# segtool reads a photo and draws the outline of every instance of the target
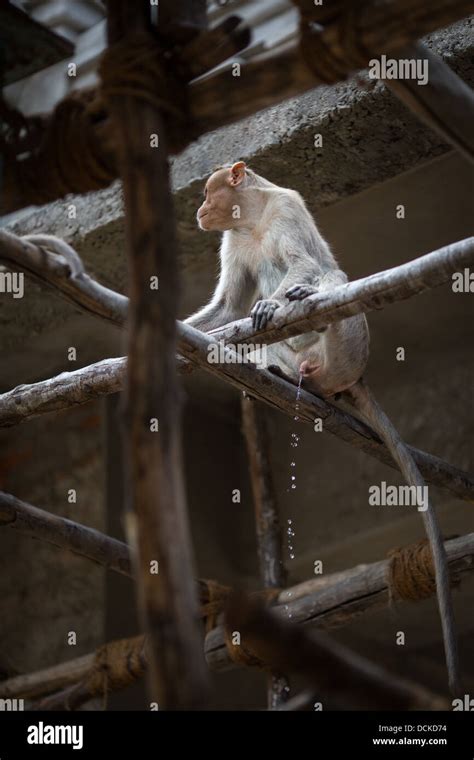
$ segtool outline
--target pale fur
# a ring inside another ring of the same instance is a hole
[[[220,250],[220,279],[210,303],[185,321],[206,332],[225,323],[248,315],[253,305],[259,301],[272,301],[283,307],[288,301],[286,294],[291,287],[301,284],[312,286],[315,292],[323,292],[347,281],[347,276],[339,267],[328,245],[321,235],[300,194],[294,190],[281,188],[247,169],[245,179],[236,190],[236,203],[244,205],[245,223],[223,232]],[[305,360],[317,369],[305,378],[305,385],[325,396],[329,396],[350,386],[361,377],[368,357],[368,331],[365,316],[360,315],[332,325],[323,333],[311,332],[268,347],[268,364],[278,364],[285,374],[297,380],[301,363]]]
[[[186,321],[205,332],[249,314],[258,322],[261,315],[266,323],[270,321],[276,307],[285,305],[289,298],[298,300],[313,293],[331,290],[347,281],[299,194],[293,190],[281,188],[250,171],[241,161],[231,167],[221,169],[208,180],[209,196],[198,211],[198,222],[203,230],[203,218],[209,224],[214,198],[223,197],[222,208],[215,211],[217,223],[213,228],[223,231],[220,253],[221,271],[219,282],[210,303]],[[373,427],[387,446],[409,484],[417,486],[425,484],[410,451],[361,379],[368,358],[369,336],[365,315],[361,314],[332,324],[323,333],[311,332],[268,347],[269,364],[278,364],[283,373],[296,380],[304,368],[306,387],[326,397],[345,390],[344,396]],[[434,559],[438,600],[451,690],[455,695],[461,691],[456,639],[446,556],[436,513],[430,502],[423,516]],[[234,221],[230,211],[235,203],[241,207],[240,219]]]

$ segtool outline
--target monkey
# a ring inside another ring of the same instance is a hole
[[[200,230],[222,232],[220,251],[220,277],[209,303],[185,320],[187,324],[208,333],[229,322],[250,315],[255,331],[270,323],[276,310],[289,302],[302,300],[314,294],[329,291],[349,280],[339,266],[329,246],[320,233],[301,195],[296,191],[279,186],[258,175],[242,161],[216,168],[205,184],[203,201],[195,217]],[[369,354],[369,331],[365,314],[359,314],[331,324],[321,330],[310,332],[267,346],[267,369],[295,382],[301,379],[304,388],[327,399],[348,401],[359,415],[369,423],[385,444],[410,486],[424,486],[424,480],[410,452],[390,420],[378,404],[363,377]],[[454,695],[461,693],[456,635],[446,553],[436,513],[429,502],[422,514],[434,562],[437,594],[450,688]]]

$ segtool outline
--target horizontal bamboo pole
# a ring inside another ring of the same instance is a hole
[[[343,571],[318,578],[313,578],[280,592],[271,611],[276,615],[286,619],[290,613],[293,624],[313,626],[329,630],[346,624],[372,610],[387,606],[390,602],[387,581],[389,560],[385,559],[374,563],[360,565]],[[95,652],[42,670],[8,679],[0,683],[0,698],[36,698],[79,682],[87,676],[94,662]],[[460,537],[446,541],[445,545],[451,578],[457,582],[474,570],[474,532]],[[211,670],[220,671],[235,667],[235,663],[229,656],[224,640],[223,626],[219,625],[207,634],[205,642],[206,659]]]
[[[22,501],[10,494],[0,491],[0,527],[8,527],[21,533],[71,551],[119,573],[128,576],[132,575],[129,550],[126,544],[99,531],[45,511]]]
[[[253,330],[251,318],[240,319],[209,332],[215,339],[230,343],[248,342],[269,344],[310,331],[324,327],[330,324],[363,312],[381,309],[385,306],[408,298],[449,282],[453,274],[474,264],[474,236],[451,244],[403,264],[336,287],[330,291],[314,295],[276,310],[268,326],[260,330]]]
[[[119,326],[124,326],[127,315],[129,302],[127,297],[100,284],[85,271],[77,254],[72,258],[66,259],[61,250],[54,252],[52,242],[49,248],[35,244],[26,237],[21,237],[0,228],[0,261],[13,271],[23,272],[55,291],[64,299],[86,312]]]
[[[362,312],[370,312],[450,282],[453,274],[474,265],[474,236],[448,245],[398,266],[349,282],[323,294],[317,294],[277,309],[267,328],[253,331],[250,317],[235,321],[209,332],[215,339],[234,343],[246,341],[272,343],[319,328]],[[62,297],[84,311],[111,322],[120,327],[125,324],[128,308],[128,298],[98,283],[83,270],[74,272],[71,264],[57,254],[0,228],[0,260],[12,270],[25,272],[54,290]]]
[[[125,376],[126,359],[122,357],[105,360],[69,373],[63,373],[54,378],[28,385],[23,385],[0,395],[0,427],[9,427],[45,413],[55,412],[88,402],[104,395],[122,390]],[[258,399],[293,418],[294,412],[295,386],[265,370],[257,370],[251,365],[237,363],[221,365],[208,364],[206,359],[210,338],[186,324],[182,327],[186,329],[187,343],[186,358]],[[323,429],[393,468],[397,468],[387,449],[370,427],[337,407],[314,395],[302,390],[300,395],[299,408],[300,421],[313,424],[316,418],[323,419]],[[474,497],[474,477],[439,458],[415,448],[408,446],[425,479],[434,485],[445,488],[461,499],[471,501]]]
[[[22,269],[52,287],[80,308],[122,326],[126,319],[128,299],[97,283],[82,270],[58,255],[0,229],[0,258],[11,267]],[[0,396],[0,427],[13,425],[43,413],[58,411],[122,389],[126,360],[119,358],[104,360],[88,367],[31,385],[22,385]],[[455,269],[472,258],[472,238],[451,245],[401,266],[337,288],[328,297],[337,294],[327,310],[325,302],[323,322],[343,318],[378,303],[388,288],[388,303],[406,292],[405,277],[411,281],[411,294],[444,282]],[[186,324],[178,322],[178,351],[192,363],[243,390],[285,413],[294,416],[295,386],[265,370],[255,371],[254,366],[236,363],[215,364],[208,361],[209,346],[221,339],[214,335],[207,336]],[[393,460],[376,434],[366,425],[345,412],[306,391],[301,391],[301,421],[313,422],[316,417],[323,419],[324,429],[395,468]],[[474,492],[474,480],[470,475],[430,455],[415,449],[410,449],[426,480],[450,490],[461,498],[471,500]],[[309,328],[304,313],[315,296],[291,307],[304,310],[296,313],[300,322],[299,331]],[[233,335],[234,325],[240,325],[240,321],[227,326],[228,336]],[[247,340],[261,334],[246,332]],[[244,320],[246,331],[251,320]]]
[[[17,676],[0,683],[0,698],[15,698],[32,699],[78,683],[88,674],[94,662],[95,652],[93,652],[48,668]]]
[[[371,710],[448,710],[450,705],[447,700],[417,684],[388,671],[365,657],[355,653],[351,649],[325,634],[294,625],[284,617],[278,616],[258,602],[242,595],[234,594],[229,601],[226,612],[226,625],[228,631],[238,631],[240,635],[240,645],[266,665],[298,675],[317,689],[324,706],[326,700],[336,699],[342,709]]]
[[[310,625],[327,630],[346,625],[361,615],[375,609],[385,607],[391,603],[387,580],[390,560],[386,559],[375,563],[362,565],[318,579],[312,579],[280,593],[272,610],[276,615],[286,619],[291,615],[292,622],[304,625]],[[446,551],[450,575],[453,580],[458,580],[474,570],[474,532],[445,542]],[[205,644],[206,659],[210,668],[217,671],[227,670],[235,665],[225,644],[224,627],[219,625],[207,634]]]

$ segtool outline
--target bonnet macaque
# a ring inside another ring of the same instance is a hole
[[[280,187],[257,175],[242,161],[217,169],[206,182],[203,202],[197,212],[197,222],[202,231],[223,231],[220,253],[220,278],[210,302],[185,321],[205,333],[250,314],[255,329],[264,328],[271,320],[276,310],[293,300],[301,300],[313,294],[330,290],[348,281],[318,229],[300,194],[293,190]],[[297,336],[267,347],[268,365],[278,365],[282,374],[296,381],[303,375],[303,387],[327,399],[340,393],[375,430],[387,446],[409,485],[423,487],[424,481],[408,449],[362,379],[369,352],[369,333],[365,315],[361,314],[328,325],[326,329]],[[435,511],[429,502],[422,513],[434,560],[438,600],[451,690],[456,694],[460,692],[457,648],[446,555]]]

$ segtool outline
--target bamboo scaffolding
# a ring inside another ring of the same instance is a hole
[[[389,606],[392,602],[387,579],[389,572],[390,560],[386,559],[375,563],[362,565],[324,577],[304,582],[280,593],[272,610],[275,615],[286,620],[290,614],[292,623],[311,626],[328,630],[343,626],[369,611]],[[456,583],[474,570],[474,532],[445,542],[446,551],[451,580]],[[226,646],[224,625],[219,625],[207,634],[205,645],[206,659],[210,668],[217,671],[224,671],[235,666]]]
[[[352,651],[347,647],[320,633],[314,633],[277,618],[261,606],[241,596],[230,598],[227,615],[228,627],[239,631],[243,645],[265,663],[279,669],[286,668],[310,681],[318,690],[318,695],[330,701],[332,709],[423,710],[447,710],[451,705],[446,699],[409,680],[401,678]],[[90,687],[89,672],[83,680],[37,702],[32,709],[41,710],[76,709],[96,695],[96,690]],[[144,650],[142,657],[146,662],[146,654]]]
[[[427,60],[429,77],[427,82],[420,86],[415,78],[381,79],[392,91],[417,117],[470,160],[474,161],[474,136],[471,126],[474,119],[474,94],[468,85],[437,55],[420,42],[405,42],[398,48],[394,48],[393,40],[389,40],[389,47],[384,47],[379,39],[374,46],[374,41],[367,41],[368,48],[359,36],[360,27],[365,27],[364,14],[366,10],[363,6],[353,14],[354,33],[357,37],[357,47],[366,51],[370,48],[375,53],[374,58],[388,53],[387,58],[409,60]],[[300,8],[303,29],[310,21],[330,27],[338,24],[338,19],[346,12],[348,7],[344,0],[326,0],[323,5],[317,6],[310,0],[293,0],[294,5]],[[331,52],[343,59],[345,51],[341,42],[338,47],[330,46]],[[408,17],[413,9],[408,2],[405,9]],[[376,16],[380,9],[372,8],[370,14]]]
[[[321,15],[318,8],[311,9],[303,1],[305,18],[328,24],[323,28],[304,27],[303,44],[293,42],[277,54],[264,54],[242,67],[242,75],[234,78],[230,87],[228,69],[188,84],[187,97],[189,142],[207,132],[246,117],[260,110],[300,94],[321,84],[344,79],[352,72],[365,67],[370,59],[382,53],[388,54],[425,35],[467,16],[474,11],[474,0],[433,0],[428,7],[424,0],[400,0],[381,3],[371,0],[360,9],[352,10],[350,4],[338,2]],[[6,172],[7,198],[3,213],[37,202],[34,189],[20,180],[21,189],[16,186],[15,171],[26,172],[34,176],[34,166],[42,166],[43,202],[60,197],[56,188],[47,193],[49,164],[39,150],[28,162],[14,166],[14,173]],[[105,187],[117,176],[115,151],[111,148],[109,117],[106,111],[100,120],[92,118],[82,126],[88,134],[86,143],[94,143],[109,165],[111,176],[105,177],[99,186]],[[182,136],[170,121],[170,150],[180,151],[184,147]],[[90,185],[83,181],[79,187],[69,187],[68,192],[85,192],[97,188],[97,177],[91,177]],[[193,40],[194,50],[209,51],[209,37],[202,40]],[[202,65],[196,64],[201,74],[206,61],[216,66],[219,56],[210,61],[208,52],[202,52]],[[247,30],[242,31],[243,37],[233,41],[233,51],[248,42]],[[194,55],[184,53],[183,67],[188,67]],[[71,146],[70,155],[74,154],[75,146]]]
[[[126,360],[124,357],[104,360],[73,372],[63,373],[54,378],[28,385],[22,385],[0,396],[0,428],[15,425],[41,414],[55,412],[88,402],[104,395],[122,390],[124,383]],[[187,358],[203,368],[287,415],[294,417],[295,385],[265,370],[256,371],[253,365],[238,364],[237,358],[233,364],[216,365],[207,363],[208,348],[212,338],[184,324],[187,333],[190,350]],[[385,446],[369,426],[321,398],[302,390],[300,396],[299,418],[301,422],[314,424],[316,418],[323,420],[323,429],[396,470],[396,465]],[[472,502],[474,495],[474,476],[432,455],[413,447],[408,447],[426,481],[446,489],[461,499]]]
[[[252,320],[247,318],[233,322],[213,330],[210,334],[218,340],[231,343],[247,342],[269,344],[313,330],[322,328],[330,324],[363,312],[369,312],[422,293],[434,287],[438,287],[451,281],[453,274],[474,264],[474,237],[470,237],[447,246],[400,265],[336,287],[327,293],[313,295],[299,302],[277,309],[267,327],[257,331],[252,328]]]
[[[125,195],[131,283],[131,300],[97,284],[83,272],[72,272],[69,265],[34,247],[16,244],[16,266],[26,251],[31,273],[59,290],[65,297],[87,311],[121,325],[129,308],[130,358],[111,360],[31,386],[22,386],[0,397],[0,424],[13,424],[36,414],[67,407],[121,388],[127,366],[126,421],[135,522],[130,534],[137,560],[138,589],[143,623],[148,635],[151,695],[164,708],[195,708],[205,701],[208,683],[200,648],[190,546],[181,466],[175,353],[275,407],[291,413],[295,387],[279,377],[236,362],[219,366],[207,362],[208,343],[260,338],[272,343],[408,297],[449,280],[451,273],[473,261],[474,239],[451,245],[407,265],[336,289],[329,304],[320,296],[284,310],[262,335],[243,325],[231,324],[208,336],[176,321],[175,296],[177,288],[176,249],[167,164],[165,123],[168,128],[171,151],[182,149],[182,134],[174,140],[171,124],[151,100],[138,97],[130,90],[108,96],[106,120],[111,120],[119,144],[112,157],[121,170]],[[302,26],[302,41],[275,56],[261,58],[246,66],[246,76],[229,89],[227,71],[189,85],[187,95],[191,128],[187,140],[314,86],[321,81],[338,81],[380,52],[416,53],[428,57],[435,76],[423,97],[410,86],[394,84],[393,90],[423,119],[472,159],[474,152],[472,137],[462,120],[473,108],[473,96],[439,59],[411,41],[474,10],[473,1],[435,0],[427,10],[420,0],[365,4],[357,18],[346,3],[334,2],[322,13],[300,0],[303,16],[328,23],[324,30]],[[401,681],[332,642],[308,636],[303,629],[283,623],[278,607],[273,615],[244,599],[234,600],[228,608],[228,622],[242,630],[253,652],[277,669],[309,673],[328,692],[348,683],[358,704],[366,698],[369,705],[442,709],[445,704],[419,687]],[[79,542],[75,525],[0,494],[0,522],[76,551],[104,565],[112,555],[111,569],[130,574],[121,543],[83,527]],[[206,57],[202,40],[211,40],[212,32],[195,33],[206,19],[204,1],[180,0],[173,12],[165,1],[160,30],[169,45],[182,45],[189,78],[200,75],[224,51],[237,50],[249,36],[236,21],[229,24],[221,52]],[[387,596],[386,584],[368,596],[367,587],[379,581],[387,563],[375,563],[364,588],[364,597],[333,604],[339,589],[320,579],[315,599],[305,592],[284,600],[296,623],[313,622],[328,627],[374,606]],[[394,467],[384,446],[368,426],[303,390],[299,414],[304,422],[321,416],[326,429]],[[131,32],[149,32],[150,10],[148,1],[108,0],[108,45],[130,37]],[[472,498],[474,482],[469,475],[423,452],[411,450],[425,478],[466,498]],[[75,707],[91,698],[89,682],[75,681],[40,704],[43,709]],[[221,670],[234,663],[221,625],[206,637],[205,658],[213,669]],[[472,568],[473,533],[447,548],[450,567],[461,573]],[[167,282],[167,292],[157,300],[148,283],[158,272]],[[262,470],[253,481],[262,508],[268,482]],[[276,559],[274,534],[260,534],[262,551],[273,542],[271,555]],[[160,436],[151,435],[147,426],[152,417],[160,420]],[[160,151],[150,151],[148,137],[160,133]],[[159,582],[150,572],[150,561],[160,559]],[[333,592],[332,606],[322,610],[321,599]],[[311,55],[312,46],[326,57],[324,65]],[[94,138],[100,146],[104,132],[102,123]],[[268,562],[264,563],[264,578],[270,583]],[[73,669],[77,677],[87,659]],[[54,682],[56,690],[61,677],[56,669]],[[0,235],[0,251],[6,236]]]
[[[251,319],[240,320],[207,337],[187,325],[178,322],[179,349],[194,364],[233,384],[288,414],[293,414],[295,387],[282,379],[262,370],[255,372],[251,367],[240,364],[210,364],[207,360],[209,344],[216,340],[255,340],[264,336],[266,342],[304,331],[359,312],[366,309],[379,307],[381,303],[391,303],[399,297],[417,293],[448,281],[454,272],[472,262],[474,238],[469,238],[394,268],[337,288],[328,296],[315,296],[277,311],[268,330],[257,332],[251,330]],[[35,384],[21,386],[0,396],[0,427],[14,425],[34,416],[67,408],[122,389],[125,358],[106,360],[71,373],[63,373],[55,378]],[[74,273],[63,258],[5,231],[0,229],[0,258],[12,268],[17,267],[54,288],[64,297],[89,312],[122,326],[126,318],[128,299],[97,283],[83,271]],[[394,462],[374,432],[365,424],[314,395],[303,391],[302,400],[304,411],[300,418],[308,423],[318,416],[325,421],[325,429],[393,467]],[[420,470],[428,481],[452,491],[461,498],[471,500],[474,490],[474,481],[468,474],[416,449],[411,449]]]
[[[289,610],[292,616],[292,624],[315,627],[329,630],[346,625],[356,618],[373,610],[387,607],[392,603],[388,588],[389,558],[374,563],[361,565],[340,572],[317,578],[312,578],[280,592],[272,609],[273,614],[287,620]],[[36,672],[17,676],[0,682],[0,698],[36,698],[78,683],[89,673],[96,653],[92,653]],[[474,532],[445,542],[451,580],[457,583],[474,571]],[[205,644],[206,659],[210,668],[217,671],[227,670],[236,667],[236,662],[230,658],[225,642],[223,625],[219,625],[207,634]]]
[[[397,51],[393,58],[409,60],[427,60],[429,81],[421,86],[414,79],[384,79],[383,81],[390,89],[419,119],[436,132],[470,161],[474,161],[474,131],[471,127],[474,123],[474,92],[445,62],[422,43],[418,42],[407,45]]]
[[[24,502],[9,494],[0,491],[0,527],[7,527],[26,535],[41,540],[89,559],[111,570],[127,576],[131,576],[131,564],[128,546],[124,543],[108,536],[99,531],[40,509]]]
[[[275,589],[285,587],[287,580],[287,574],[283,559],[282,535],[269,455],[269,440],[264,408],[250,397],[243,395],[241,403],[242,419],[242,429],[246,443],[256,522],[257,545],[260,565],[260,574],[264,588]],[[289,689],[288,679],[281,674],[275,673],[268,676],[267,699],[269,709],[277,709],[287,701]]]
[[[342,709],[373,710],[446,710],[451,705],[448,701],[418,685],[401,678],[368,660],[325,634],[290,624],[287,620],[276,616],[260,604],[241,595],[234,595],[229,602],[226,613],[226,623],[228,630],[240,631],[241,645],[263,662],[271,666],[300,675],[318,691],[322,698],[335,698]]]
[[[119,149],[118,153],[125,200],[130,299],[128,319],[129,336],[126,391],[123,423],[127,489],[131,510],[127,524],[132,553],[136,562],[137,592],[142,624],[147,634],[150,657],[149,689],[151,698],[163,709],[193,709],[205,705],[209,687],[207,670],[203,659],[197,601],[193,579],[193,560],[184,487],[180,431],[180,402],[176,370],[176,295],[178,291],[177,252],[173,209],[168,170],[167,133],[156,99],[128,85],[126,68],[120,79],[109,84],[108,78],[116,75],[114,63],[110,74],[102,68],[103,85]],[[135,34],[152,36],[149,0],[108,0],[108,46],[112,51],[121,43],[132,43]],[[177,30],[193,17],[191,0],[183,0],[174,10],[173,22]],[[159,28],[171,44],[176,32],[163,20]],[[152,278],[158,276],[165,285],[158,292],[151,287]],[[154,134],[159,135],[159,148],[153,149],[149,141]],[[158,563],[159,574],[151,570],[152,563]],[[152,421],[156,419],[159,429],[152,430]],[[202,0],[193,5],[206,8]]]
[[[453,274],[474,264],[474,236],[448,245],[403,264],[347,283],[321,295],[316,294],[298,302],[293,302],[277,310],[268,326],[260,330],[253,330],[250,318],[235,321],[214,330],[210,333],[215,339],[227,342],[257,342],[261,340],[269,344],[319,328],[362,312],[370,312],[450,282]],[[122,327],[125,323],[128,307],[128,298],[98,283],[84,271],[75,272],[63,257],[36,245],[5,230],[0,229],[0,260],[13,271],[22,271],[54,289],[61,297],[87,312]],[[178,322],[178,349],[179,351],[182,325]]]

